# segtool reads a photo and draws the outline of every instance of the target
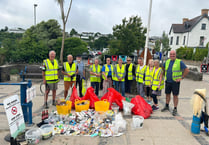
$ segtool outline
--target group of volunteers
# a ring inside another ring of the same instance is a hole
[[[134,65],[130,57],[127,58],[127,63],[123,65],[123,61],[120,57],[117,64],[111,64],[111,59],[106,57],[106,63],[102,67],[99,63],[99,61],[97,58],[94,60],[94,64],[90,65],[89,69],[90,73],[90,78],[91,86],[95,89],[95,93],[98,97],[101,79],[103,79],[103,95],[107,92],[109,88],[113,87],[125,97],[125,92],[127,96],[130,95],[132,87],[136,88],[135,87],[133,81],[136,81],[137,87],[137,94],[145,98],[146,95],[146,101],[151,105],[153,100],[152,110],[159,110],[158,101],[158,96],[161,96],[161,91],[165,86],[166,102],[165,106],[161,111],[163,112],[169,110],[169,104],[172,92],[173,96],[173,100],[174,108],[172,113],[174,116],[178,114],[177,113],[178,97],[180,88],[180,81],[188,74],[189,70],[186,66],[181,60],[176,58],[176,52],[173,50],[170,51],[170,58],[160,68],[160,64],[159,60],[150,59],[147,66],[143,64],[143,58],[138,58],[138,64]],[[85,79],[84,65],[81,60],[81,57],[77,57],[75,63],[73,60],[73,56],[68,54],[67,58],[67,62],[63,63],[62,73],[64,76],[64,97],[66,98],[68,91],[70,87],[79,85],[79,92],[81,98],[82,96],[82,79]],[[55,105],[55,100],[59,71],[58,61],[55,58],[56,53],[54,51],[50,51],[49,55],[49,59],[44,60],[43,65],[43,80],[46,85],[45,106],[47,108],[47,100],[49,91],[52,90],[53,98],[53,105]]]

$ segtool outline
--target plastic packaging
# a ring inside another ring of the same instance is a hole
[[[111,107],[114,113],[117,114],[119,111],[119,106],[114,103],[113,103]]]
[[[55,127],[51,124],[44,124],[46,125],[42,125],[40,128],[42,133],[42,139],[44,140],[49,138],[52,137],[54,128]]]
[[[118,127],[118,133],[122,133],[126,131],[126,122],[123,118],[121,113],[119,113],[115,115],[115,118],[114,125],[117,129]]]
[[[143,127],[143,123],[144,119],[143,117],[138,115],[134,115],[132,118],[132,126],[134,129],[141,128]]]
[[[29,130],[25,133],[25,138],[28,144],[38,144],[39,143],[41,139],[41,134],[42,136],[41,131],[39,128],[34,128]]]
[[[131,115],[131,111],[134,106],[135,105],[126,101],[122,100],[123,104],[123,111],[124,115]]]

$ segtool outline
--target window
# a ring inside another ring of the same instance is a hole
[[[177,36],[176,41],[176,45],[179,45],[179,36]]]
[[[170,40],[170,45],[174,44],[173,43],[173,37],[171,37]]]
[[[185,45],[186,37],[187,36],[184,36],[183,41],[183,45]]]
[[[201,29],[202,30],[206,30],[206,25],[207,24],[203,23]]]
[[[204,36],[200,36],[200,41],[199,45],[202,46],[204,45]]]

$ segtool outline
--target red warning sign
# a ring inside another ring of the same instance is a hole
[[[15,115],[17,114],[17,107],[13,106],[15,107],[12,107],[11,112],[14,116]]]

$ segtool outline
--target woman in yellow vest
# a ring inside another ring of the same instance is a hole
[[[151,96],[153,99],[154,104],[152,106],[153,111],[156,110],[158,110],[159,109],[157,96],[161,96],[161,91],[164,87],[164,82],[163,71],[161,67],[159,67],[159,60],[154,60],[154,71],[152,83],[152,94]]]
[[[151,104],[152,98],[151,100],[152,87],[151,89],[152,81],[152,77],[154,73],[154,64],[153,59],[149,59],[149,63],[146,69],[145,74],[145,93],[146,91],[145,95],[147,96],[147,100],[148,104]]]
[[[95,92],[95,93],[98,97],[99,93],[99,84],[101,81],[101,77],[100,79],[101,74],[101,70],[102,70],[101,66],[99,65],[99,61],[96,57],[95,62],[94,64],[90,66],[90,79],[91,85],[93,88],[96,87]]]
[[[131,61],[133,60],[129,57],[127,57],[127,64],[125,66],[126,73],[125,78],[125,92],[128,94],[132,93],[131,92],[132,83],[135,78],[135,66]]]
[[[68,61],[63,63],[63,66],[62,73],[64,76],[64,98],[66,98],[68,94],[68,91],[70,87],[73,88],[71,87],[76,86],[76,74],[78,70],[77,66],[76,65],[73,61],[73,57],[72,55],[68,55],[67,58]]]
[[[119,93],[119,91],[121,88],[122,96],[126,97],[125,96],[125,76],[126,72],[125,69],[125,65],[121,63],[124,61],[120,58],[119,57],[118,63],[119,64],[115,65],[114,71],[116,75],[115,81],[116,85],[116,89]]]
[[[136,75],[137,89],[138,94],[144,98],[145,97],[144,84],[144,76],[146,68],[146,65],[143,64],[143,58],[138,58],[138,64],[136,68]]]
[[[57,88],[57,84],[59,81],[59,66],[58,62],[55,58],[56,54],[55,51],[50,51],[49,54],[49,59],[45,59],[43,62],[43,68],[42,66],[43,71],[42,72],[43,82],[46,86],[44,102],[44,106],[47,110],[49,108],[47,103],[48,97],[48,93],[49,95],[50,90],[52,90],[53,102],[52,104],[55,106],[56,105],[55,102],[56,92]]]

